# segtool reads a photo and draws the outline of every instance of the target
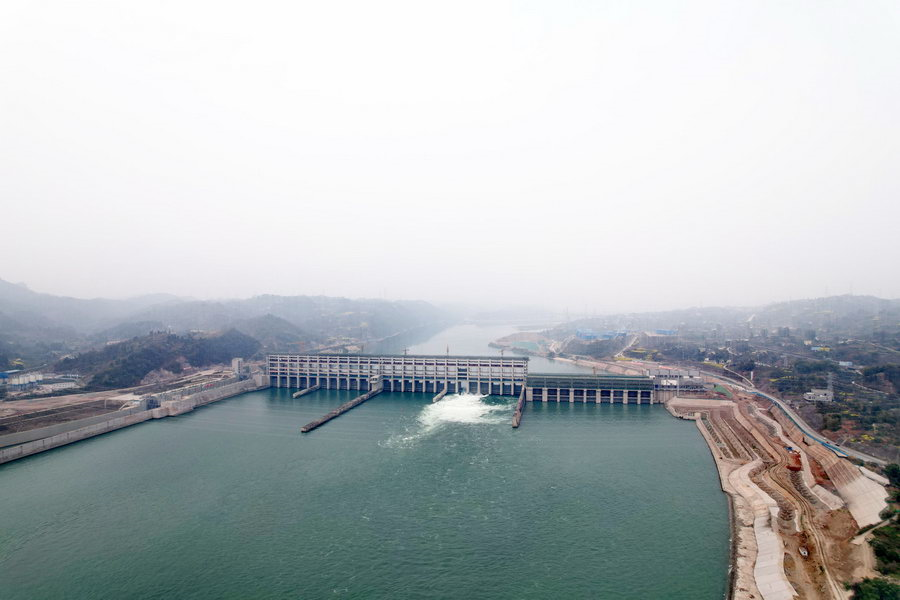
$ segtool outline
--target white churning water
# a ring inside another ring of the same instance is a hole
[[[462,393],[458,394],[448,395],[439,401],[424,406],[418,416],[414,425],[401,434],[393,436],[387,443],[388,446],[403,446],[411,444],[429,435],[450,424],[464,424],[473,425],[506,423],[509,418],[510,408],[509,404],[490,404],[483,401],[489,396]]]
[[[446,396],[438,402],[427,405],[419,415],[418,420],[425,430],[429,431],[448,423],[478,424],[487,423],[498,423],[506,420],[505,413],[509,412],[509,405],[494,405],[483,402],[485,396],[474,394],[455,394]]]

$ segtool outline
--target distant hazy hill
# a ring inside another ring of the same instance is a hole
[[[246,331],[255,328],[271,329],[277,321],[261,319],[269,316],[280,320],[276,323],[288,323],[294,326],[291,331],[296,334],[302,332],[311,339],[342,335],[357,337],[379,338],[412,328],[428,325],[445,317],[440,310],[425,302],[391,301],[313,296],[283,296],[265,295],[243,300],[199,301],[154,306],[133,315],[132,319],[163,324],[176,331],[203,330],[216,330],[228,327],[236,327]]]
[[[773,327],[784,326],[795,328],[816,330],[826,328],[834,332],[853,337],[870,334],[877,330],[896,331],[900,322],[900,299],[883,299],[870,296],[857,296],[843,295],[815,299],[801,300],[772,304],[761,309],[757,316],[760,325]]]
[[[268,350],[274,352],[297,352],[307,350],[310,343],[317,343],[323,341],[322,337],[308,333],[297,326],[279,317],[269,314],[262,316],[244,320],[234,324],[236,329],[256,339]]]
[[[602,330],[629,329],[645,330],[660,329],[686,330],[695,329],[713,330],[719,328],[727,335],[743,335],[749,326],[755,329],[766,328],[773,330],[783,327],[801,330],[827,330],[838,335],[853,336],[870,335],[877,330],[896,332],[900,327],[900,300],[861,296],[842,295],[816,299],[810,299],[782,302],[756,307],[697,307],[686,309],[648,313],[623,314],[581,320],[560,327],[561,330],[588,327]]]
[[[153,332],[185,333],[194,331],[213,332],[235,329],[258,340],[265,348],[273,350],[303,350],[331,338],[350,337],[358,339],[373,340],[448,320],[446,313],[425,302],[392,301],[311,296],[285,296],[265,295],[247,299],[207,301],[186,300],[162,293],[121,300],[99,299],[81,299],[37,293],[23,286],[0,280],[0,364],[5,364],[3,359],[24,358],[31,367],[64,354],[89,349],[103,343],[148,335]]]
[[[88,333],[114,324],[137,312],[152,306],[159,306],[169,303],[182,302],[178,297],[164,294],[156,294],[121,300],[101,299],[82,299],[39,293],[33,291],[24,286],[10,283],[0,279],[0,311],[26,328],[66,328],[81,333]]]

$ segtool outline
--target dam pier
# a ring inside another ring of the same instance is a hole
[[[321,418],[311,422],[301,428],[301,433],[307,433],[315,429],[361,404],[378,394],[382,391],[382,387],[376,383],[369,391],[340,406],[340,407]]]

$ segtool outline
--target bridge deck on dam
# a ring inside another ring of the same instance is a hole
[[[279,354],[267,356],[267,367],[271,386],[304,389],[316,386],[326,389],[369,390],[379,381],[386,392],[457,393],[474,393],[510,396],[520,396],[525,391],[524,399],[528,401],[654,403],[654,379],[648,376],[528,374],[528,357],[412,355]]]

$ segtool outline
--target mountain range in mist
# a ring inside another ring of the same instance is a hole
[[[248,299],[212,300],[183,299],[169,294],[157,294],[119,300],[107,299],[78,299],[34,292],[23,285],[0,280],[0,356],[26,358],[26,364],[120,340],[162,331],[178,333],[235,329],[257,339],[267,349],[287,349],[305,344],[321,344],[329,339],[343,336],[359,339],[379,339],[399,332],[440,322],[449,318],[445,312],[425,302],[352,299],[317,296],[285,296],[263,295]]]
[[[79,299],[34,292],[25,286],[0,280],[0,359],[23,358],[26,365],[32,365],[118,341],[162,331],[173,333],[238,331],[257,340],[265,351],[286,351],[326,345],[336,339],[375,340],[409,330],[458,320],[462,316],[457,308],[438,307],[423,301],[396,301],[310,296],[262,295],[247,299],[199,300],[182,298],[168,294],[154,294],[125,299]],[[621,314],[572,321],[568,326],[586,326],[613,329],[719,329],[728,335],[739,335],[748,328],[788,327],[827,330],[849,336],[869,335],[879,331],[895,334],[900,326],[900,300],[889,300],[866,296],[837,296],[777,303],[761,307],[705,307],[649,313]],[[529,319],[522,309],[479,311],[472,309],[465,316],[477,319]],[[546,318],[549,313],[537,311],[529,314]]]

